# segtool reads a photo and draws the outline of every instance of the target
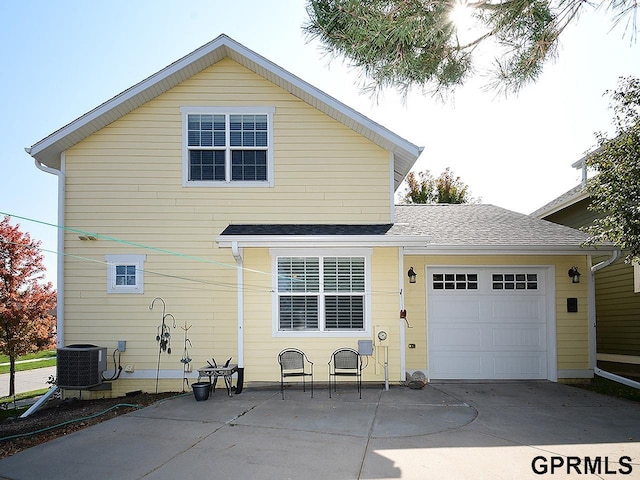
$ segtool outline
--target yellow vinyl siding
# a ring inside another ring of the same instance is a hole
[[[353,222],[356,214],[359,222],[390,222],[389,154],[351,130],[227,58],[110,125],[67,152],[67,184],[69,199],[83,191],[91,194],[81,208],[97,210],[108,209],[131,198],[153,209],[157,199],[169,198],[179,207],[223,205],[226,216],[232,216],[234,222]],[[182,118],[179,107],[190,106],[275,106],[274,123],[274,188],[182,188]],[[259,196],[260,202],[250,202]]]
[[[162,305],[157,301],[152,312],[148,307],[155,296],[165,298],[168,312],[176,317],[177,329],[172,329],[172,355],[162,354],[160,370],[171,370],[181,378],[165,381],[181,388],[183,329],[186,321],[192,346],[189,350],[194,370],[213,356],[220,362],[237,353],[237,305],[235,260],[228,249],[218,249],[214,239],[229,223],[389,223],[391,206],[389,153],[292,95],[227,58],[121,118],[65,152],[65,226],[110,237],[91,241],[79,241],[77,232],[69,230],[65,232],[65,344],[86,343],[108,347],[109,369],[113,369],[111,354],[118,340],[127,340],[127,350],[122,354],[121,365],[134,364],[136,372],[156,372],[159,347],[154,337],[161,320]],[[182,186],[182,117],[180,106],[273,106],[274,188],[192,188]],[[273,351],[262,355],[265,329],[271,338],[271,316],[270,277],[258,275],[258,284],[267,283],[264,292],[246,291],[245,302],[250,329],[245,327],[247,362],[256,354],[265,365],[247,369],[248,382],[267,372],[275,380]],[[144,294],[107,294],[107,267],[104,254],[146,254]],[[147,381],[124,373],[113,387],[122,391]]]
[[[306,338],[293,338],[273,337],[272,278],[260,272],[271,272],[271,257],[267,248],[244,249],[243,259],[245,268],[245,309],[244,326],[246,381],[279,381],[279,366],[277,362],[277,355],[283,348],[292,347],[303,350],[314,363],[315,381],[326,382],[328,378],[328,363],[331,353],[342,346],[357,349],[359,339],[372,340],[372,335],[363,334],[357,338],[343,338],[315,336]],[[398,269],[398,248],[375,248],[372,257],[372,326],[379,325],[388,326],[390,338],[395,342],[393,347],[389,349],[390,376],[396,381],[400,378],[400,361],[398,345],[399,334],[398,321],[399,314]],[[376,369],[376,361],[382,366],[384,361],[384,349],[374,348],[374,355],[370,358],[369,365],[363,374],[364,381],[384,381],[384,373],[381,367]]]

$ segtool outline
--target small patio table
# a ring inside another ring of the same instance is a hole
[[[218,377],[223,377],[224,379],[227,390],[228,396],[232,396],[232,375],[238,371],[238,364],[229,364],[231,365],[216,367],[206,366],[198,369],[198,383],[202,377],[208,377],[212,392],[214,392]]]

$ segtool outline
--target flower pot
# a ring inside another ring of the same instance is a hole
[[[210,390],[211,385],[207,382],[197,382],[192,384],[193,391],[196,401],[204,401],[209,398]]]

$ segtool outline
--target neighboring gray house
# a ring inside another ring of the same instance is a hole
[[[595,282],[597,349],[598,366],[604,370],[634,378],[640,378],[640,266],[624,263],[624,251],[615,262],[595,272]],[[587,176],[583,158],[571,166],[582,169],[582,183],[530,214],[534,217],[578,229],[590,226],[597,215],[588,209],[591,200],[586,188]],[[596,265],[602,258],[594,257]]]

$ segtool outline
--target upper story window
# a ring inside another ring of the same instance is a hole
[[[145,255],[106,255],[105,258],[108,266],[107,279],[107,293],[144,294],[144,264],[146,257]]]
[[[273,107],[182,107],[183,116],[183,184],[192,186],[273,186]]]

